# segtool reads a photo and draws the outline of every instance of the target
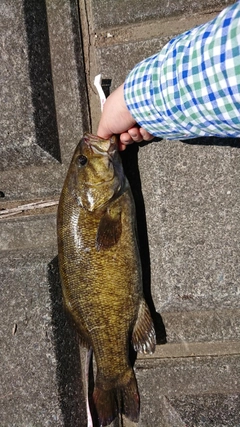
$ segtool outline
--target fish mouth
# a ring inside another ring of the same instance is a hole
[[[102,155],[108,155],[112,159],[113,155],[117,149],[117,140],[116,136],[112,136],[111,138],[107,139],[105,139],[89,133],[85,133],[83,138],[84,138],[85,143],[91,148],[94,153]]]
[[[90,133],[86,133],[83,137],[84,141],[92,151],[96,154],[102,155],[103,156],[107,156],[109,160],[108,160],[110,164],[112,164],[114,155],[118,150],[117,139],[117,138],[114,134],[111,138],[107,139],[102,138],[97,136]],[[114,167],[112,171],[112,176],[107,180],[101,181],[97,183],[86,182],[87,185],[91,187],[97,187],[102,185],[103,184],[110,183],[114,181],[115,178]],[[119,189],[121,186],[118,189],[119,192]]]

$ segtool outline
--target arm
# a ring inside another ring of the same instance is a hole
[[[173,39],[163,48],[161,52],[141,62],[129,74],[124,84],[108,98],[100,121],[98,134],[103,137],[115,133],[119,133],[121,142],[127,143],[135,140],[130,136],[133,132],[137,134],[136,141],[143,139],[150,139],[151,135],[173,139],[183,139],[201,136],[239,136],[240,130],[240,42],[239,38],[240,16],[240,1],[224,10],[213,20]]]

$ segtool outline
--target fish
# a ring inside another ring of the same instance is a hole
[[[135,374],[129,359],[130,345],[137,352],[154,353],[156,342],[155,330],[149,309],[143,294],[142,271],[137,238],[135,205],[129,183],[124,173],[116,136],[106,139],[86,133],[77,145],[68,170],[59,201],[57,223],[59,265],[64,304],[78,331],[82,345],[93,350],[97,368],[93,394],[93,400],[96,410],[100,427],[108,426],[115,418],[124,416],[134,422],[138,422],[140,410],[140,398]]]

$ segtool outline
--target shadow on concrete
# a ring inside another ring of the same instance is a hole
[[[54,94],[51,65],[50,50],[48,30],[46,4],[44,0],[23,0],[25,23],[27,37],[28,51],[29,74],[31,86],[32,100],[34,111],[34,119],[37,144],[57,160],[61,162],[60,147],[58,133]]]
[[[158,344],[162,344],[166,343],[166,330],[161,315],[156,311],[151,294],[151,277],[150,258],[147,228],[145,208],[141,187],[141,183],[138,165],[138,144],[133,144],[129,146],[127,150],[121,153],[124,170],[129,181],[135,202],[136,208],[137,223],[138,231],[139,245],[143,274],[143,287],[146,300],[149,306],[154,323]]]
[[[180,140],[183,144],[196,145],[208,146],[212,146],[227,147],[228,146],[236,148],[240,148],[240,138],[232,138],[228,137],[224,138],[216,137],[200,137],[198,138],[188,139],[184,140]],[[153,142],[161,142],[162,138],[155,137],[152,141],[144,141],[138,144],[141,147],[145,146],[152,143]]]
[[[65,427],[73,427],[86,425],[86,421],[85,400],[83,386],[78,337],[63,307],[62,291],[60,281],[58,265],[58,257],[56,256],[48,265],[48,274],[49,288],[51,300],[53,335],[57,365],[57,374],[59,401]]]
[[[213,137],[200,137],[198,138],[183,140],[180,141],[183,143],[194,145],[214,146],[224,147],[228,146],[238,148],[240,148],[240,138],[233,138],[225,137],[227,138]]]
[[[80,106],[81,110],[81,116],[82,122],[83,132],[89,132],[92,127],[91,120],[89,105],[89,101],[87,87],[86,76],[86,72],[83,51],[82,40],[81,27],[80,25],[81,19],[78,0],[69,0],[71,19],[73,39],[74,52],[77,70],[77,78],[78,90],[81,100]]]

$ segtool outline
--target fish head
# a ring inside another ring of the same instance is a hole
[[[104,206],[118,193],[123,189],[125,182],[125,178],[120,157],[118,151],[117,144],[117,140],[115,136],[109,139],[103,139],[88,133],[80,141],[74,153],[69,172],[71,176],[72,188],[76,200],[78,205],[91,212]]]

